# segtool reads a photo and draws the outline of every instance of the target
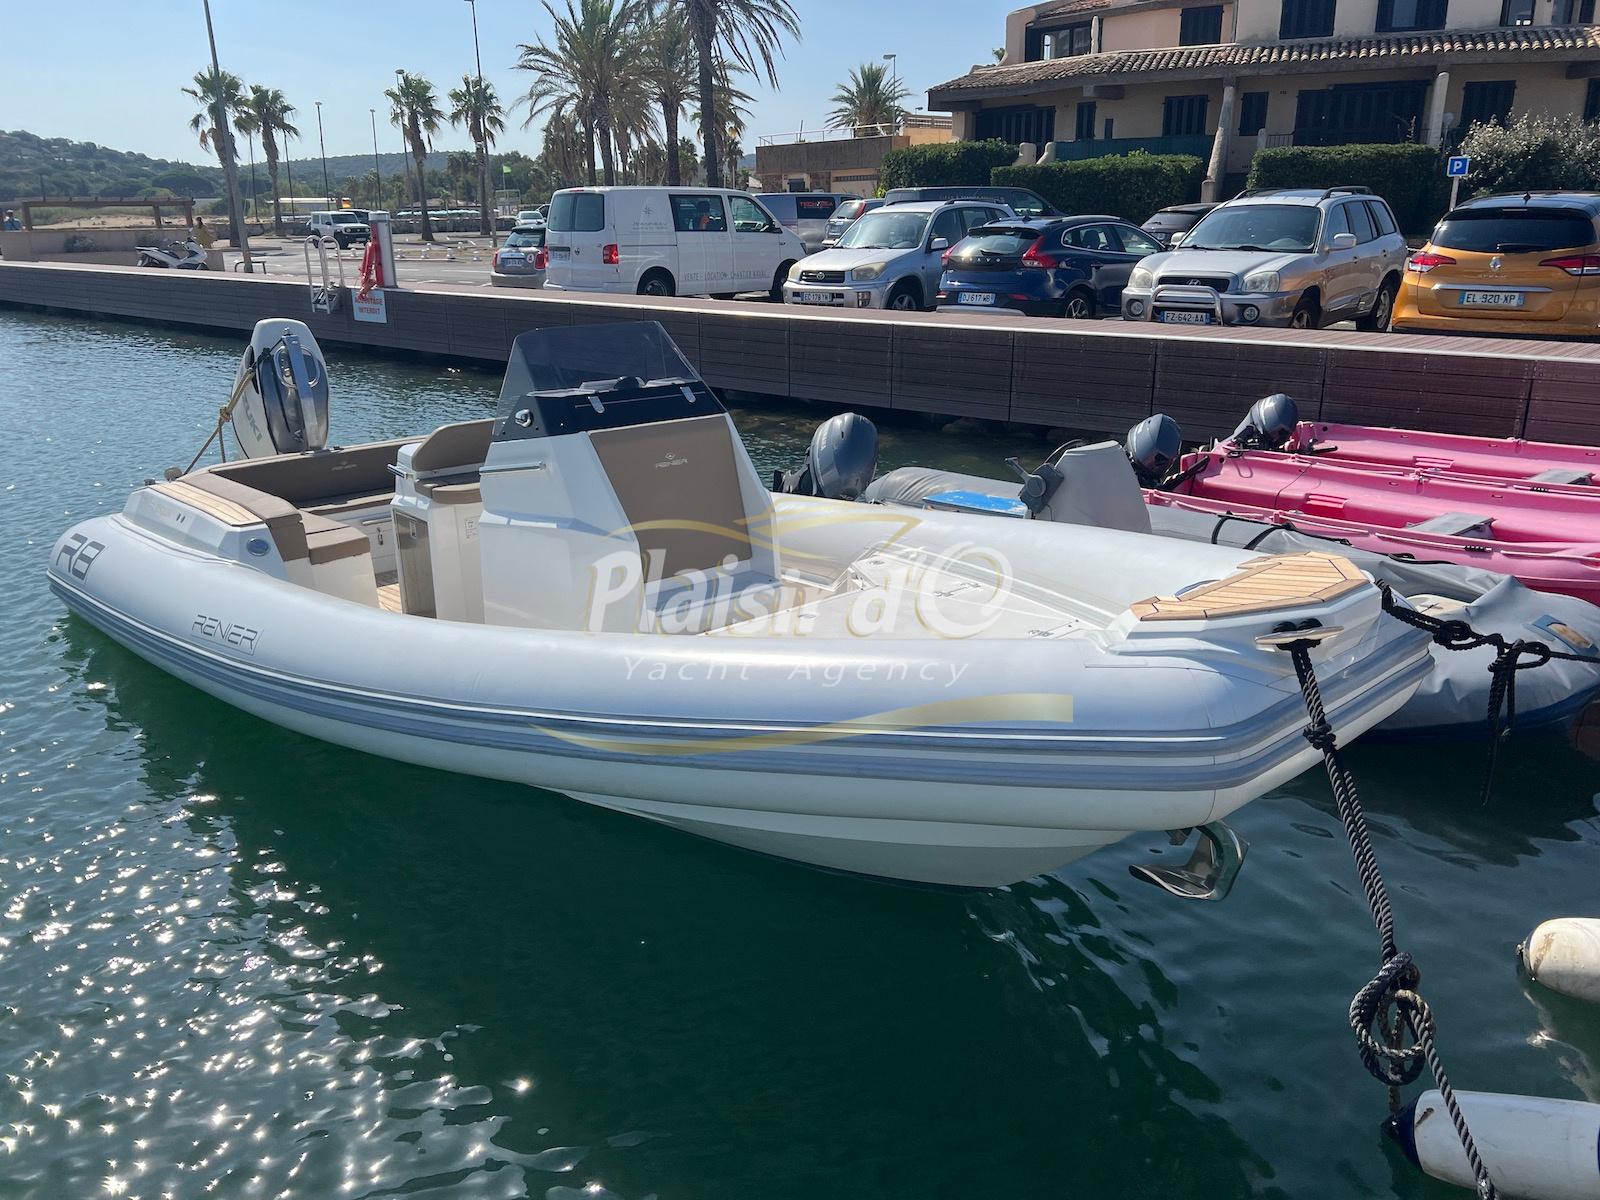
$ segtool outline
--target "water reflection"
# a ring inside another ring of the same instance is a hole
[[[1223,1090],[1163,1033],[1158,1014],[1175,992],[1148,950],[1108,952],[1093,912],[1063,884],[976,897],[885,887],[759,859],[536,791],[409,768],[303,739],[217,705],[144,664],[77,621],[66,630],[74,678],[113,728],[134,731],[153,810],[128,825],[160,823],[168,852],[190,859],[185,895],[205,929],[177,935],[168,981],[192,994],[184,1041],[125,1048],[131,1069],[186,1079],[219,1072],[232,1079],[222,1141],[205,1140],[211,1170],[259,1170],[234,1159],[253,1138],[297,1147],[263,1186],[286,1184],[291,1165],[308,1186],[360,1181],[361,1190],[427,1181],[496,1190],[502,1175],[524,1176],[536,1195],[562,1172],[632,1197],[679,1179],[701,1195],[1035,1194],[1052,1180],[1071,1180],[1073,1194],[1128,1195],[1130,1163],[1152,1195],[1252,1196],[1268,1169],[1215,1110]],[[211,1090],[191,1084],[161,1102],[169,1142],[204,1126]],[[172,932],[156,909],[134,937]]]

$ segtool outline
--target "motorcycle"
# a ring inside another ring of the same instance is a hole
[[[207,270],[206,251],[192,235],[179,242],[164,240],[160,246],[146,247],[135,247],[139,254],[137,266],[148,267],[199,270]]]

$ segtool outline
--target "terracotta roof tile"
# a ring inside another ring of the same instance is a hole
[[[982,93],[1056,82],[1070,83],[1127,76],[1260,71],[1265,72],[1332,67],[1383,66],[1414,60],[1556,54],[1563,59],[1600,55],[1600,26],[1546,26],[1464,31],[1447,30],[1360,38],[1178,47],[1105,53],[986,68],[930,88],[930,102],[982,97]]]

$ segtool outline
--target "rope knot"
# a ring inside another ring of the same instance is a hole
[[[1408,951],[1398,951],[1382,965],[1376,976],[1359,990],[1351,1002],[1349,1020],[1357,1039],[1359,1056],[1372,1077],[1392,1088],[1405,1086],[1418,1078],[1426,1064],[1422,1047],[1414,1041],[1408,1045],[1403,1043],[1401,1034],[1409,1032],[1415,1037],[1418,1026],[1432,1021],[1425,1003],[1414,989],[1420,981],[1420,975]]]
[[[1315,723],[1307,726],[1303,731],[1303,735],[1311,745],[1319,751],[1325,754],[1338,747],[1334,730],[1326,720],[1322,719]]]

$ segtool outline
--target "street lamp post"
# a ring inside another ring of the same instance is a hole
[[[882,54],[882,59],[891,64],[891,96],[898,90],[897,57],[897,53],[890,52]],[[895,123],[895,132],[898,132],[898,119]]]
[[[480,205],[482,216],[481,227],[491,237],[491,246],[498,247],[497,229],[491,217],[490,198],[488,194],[487,129],[480,125],[480,133],[485,140],[480,143]],[[484,89],[476,12],[476,0],[466,0],[471,10],[478,93],[478,102],[483,103]]]
[[[374,207],[381,210],[384,206],[382,198],[382,184],[375,116],[375,108],[369,108],[372,130],[374,158],[375,180]]]
[[[231,119],[225,111],[215,113],[216,123],[225,140],[224,167],[232,229],[237,238],[245,272],[253,271],[252,258],[240,205],[235,146],[232,133]],[[209,0],[203,0],[214,78],[220,85],[221,73],[209,4]]]
[[[253,132],[247,132],[247,144],[249,148],[250,172],[250,214],[253,220],[257,214],[257,189],[256,168],[254,156]]]
[[[339,207],[334,201],[329,181],[322,118],[322,102],[319,100],[314,102],[317,112],[317,118],[322,171],[324,178],[325,202],[331,208]]]

